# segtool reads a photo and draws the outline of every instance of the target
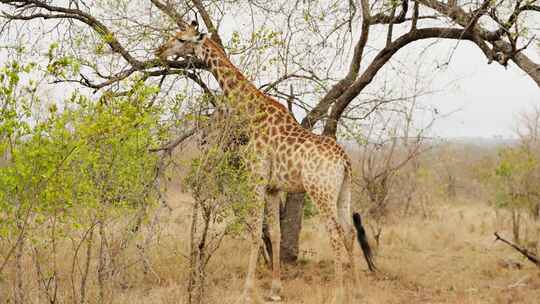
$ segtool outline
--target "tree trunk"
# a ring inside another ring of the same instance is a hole
[[[299,239],[302,223],[304,200],[304,193],[287,193],[286,202],[280,213],[280,221],[281,233],[280,258],[283,263],[293,264],[297,262],[299,251]]]
[[[450,199],[455,199],[457,195],[456,185],[456,181],[455,177],[451,174],[448,175],[447,195]]]
[[[21,304],[25,303],[25,294],[23,288],[23,284],[24,280],[23,275],[23,268],[22,261],[24,254],[24,238],[22,237],[16,246],[15,261],[15,269],[14,292],[14,304]],[[22,225],[19,226],[22,227]]]
[[[520,225],[521,215],[519,210],[513,209],[512,212],[512,223],[513,239],[514,243],[519,244],[520,244]]]
[[[190,232],[190,274],[188,284],[188,304],[199,304],[203,302],[204,288],[204,267],[201,266],[203,262],[201,259],[204,248],[200,247],[199,231],[200,203],[196,198],[196,202],[193,207],[192,218],[192,222]]]

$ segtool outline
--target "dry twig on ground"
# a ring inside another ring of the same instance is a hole
[[[499,235],[497,231],[494,234],[496,238],[495,242],[499,240],[507,244],[519,252],[526,257],[529,261],[533,262],[536,266],[540,268],[540,258],[539,258],[535,255],[526,249],[521,247],[506,240]]]

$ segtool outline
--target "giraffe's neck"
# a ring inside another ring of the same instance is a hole
[[[266,101],[265,98],[266,96],[255,87],[231,62],[219,46],[209,38],[205,38],[199,51],[198,57],[206,63],[210,71],[218,82],[226,98],[227,107],[246,116],[245,118],[256,120]]]

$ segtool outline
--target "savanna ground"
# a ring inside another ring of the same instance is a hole
[[[357,262],[361,265],[359,286],[365,303],[537,303],[540,296],[540,270],[517,252],[501,242],[495,242],[494,231],[512,241],[512,225],[508,210],[494,207],[480,187],[467,178],[460,182],[468,189],[458,188],[457,196],[451,199],[436,189],[443,186],[438,178],[425,178],[416,201],[406,215],[397,210],[385,218],[379,244],[373,238],[372,222],[369,216],[365,216],[365,225],[375,250],[378,272],[370,274],[358,246],[355,253]],[[146,222],[146,227],[127,245],[123,245],[121,236],[126,230],[127,215],[113,216],[106,239],[110,256],[123,260],[107,263],[111,276],[100,276],[100,248],[96,228],[90,252],[86,243],[76,243],[84,231],[72,232],[71,241],[58,241],[53,268],[42,252],[40,276],[42,287],[37,287],[36,261],[29,245],[23,255],[20,273],[23,279],[19,290],[24,290],[24,303],[49,303],[44,295],[44,287],[55,279],[58,285],[57,303],[79,303],[86,259],[90,253],[85,289],[86,297],[83,303],[186,303],[189,272],[190,225],[194,200],[182,181],[183,168],[178,168],[169,180],[165,197],[168,207],[156,206]],[[284,303],[327,303],[331,297],[334,276],[332,256],[325,228],[319,224],[319,216],[305,216],[301,235],[299,260],[296,266],[286,265],[282,274]],[[241,234],[234,237],[227,236],[208,264],[205,297],[207,303],[235,303],[242,292],[247,264],[248,243]],[[0,297],[2,303],[12,303],[17,266],[9,262],[0,281]],[[269,292],[271,276],[270,270],[261,257],[258,269],[258,292],[263,297]],[[521,231],[521,240],[538,240],[540,224],[524,216]],[[474,168],[461,165],[461,177]],[[353,209],[361,209],[361,202],[353,201]],[[54,275],[46,274],[47,269],[56,269]],[[6,257],[7,246],[0,251]],[[78,256],[75,263],[73,257],[74,251]],[[182,158],[191,153],[183,151]],[[478,187],[478,193],[469,193]]]
[[[534,265],[520,257],[519,253],[499,242],[494,242],[493,232],[497,231],[510,236],[510,224],[497,218],[496,213],[485,202],[471,201],[455,201],[446,203],[433,202],[428,208],[428,216],[417,215],[402,219],[393,220],[384,230],[376,256],[379,273],[373,274],[369,273],[359,250],[356,251],[357,261],[361,264],[360,287],[366,303],[537,303],[540,296],[540,273]],[[154,248],[152,262],[161,282],[150,281],[134,289],[122,290],[117,303],[178,303],[178,299],[185,296],[188,263],[181,255],[175,254],[173,248],[187,252],[187,247],[190,197],[177,190],[169,192],[169,201],[175,210],[161,219],[163,231],[167,236],[160,243],[167,249]],[[327,303],[331,294],[333,273],[332,256],[325,229],[317,223],[319,218],[315,217],[304,222],[301,238],[301,256],[299,265],[286,267],[283,274],[284,292],[284,303]],[[247,258],[248,246],[241,240],[227,240],[210,263],[208,297],[211,303],[234,303],[241,294]],[[263,296],[269,289],[271,273],[261,261],[259,269],[259,291]],[[508,261],[519,262],[523,267],[519,269],[508,267]]]

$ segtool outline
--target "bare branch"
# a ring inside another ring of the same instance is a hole
[[[350,103],[373,79],[378,72],[395,53],[408,44],[418,40],[434,38],[449,39],[454,39],[473,40],[472,34],[466,32],[462,29],[454,28],[425,28],[410,32],[401,36],[389,45],[380,51],[375,57],[371,63],[357,80],[340,95],[336,100],[324,129],[323,134],[330,136],[334,136],[337,129],[337,123],[343,112]]]
[[[51,18],[60,19],[58,18],[74,19],[84,23],[91,27],[93,30],[101,36],[105,43],[109,45],[112,51],[119,54],[134,67],[142,69],[147,63],[142,62],[133,57],[120,43],[113,33],[107,26],[89,14],[77,9],[49,5],[42,1],[33,0],[19,1],[1,0],[0,3],[12,5],[16,3],[20,3],[18,7],[21,9],[36,8],[40,8],[57,14],[48,14],[38,13],[30,15],[24,15],[24,10],[18,15],[3,14],[7,19],[24,20],[28,20],[38,18],[43,18],[47,19]]]
[[[192,0],[193,3],[197,9],[203,19],[204,22],[209,32],[212,34],[211,39],[215,41],[222,48],[223,48],[223,44],[216,27],[215,27],[213,22],[207,11],[200,0]]]
[[[415,1],[414,3],[413,14],[411,27],[411,31],[415,31],[417,27],[417,22],[419,18],[419,8],[418,1]]]
[[[167,4],[163,4],[161,1],[157,0],[151,0],[152,4],[153,4],[160,10],[168,16],[175,21],[175,22],[181,29],[186,27],[188,25],[187,24],[183,18],[183,16],[178,13],[169,3],[167,0]]]
[[[368,0],[361,0],[362,12],[362,26],[360,38],[355,46],[353,55],[347,75],[332,87],[325,95],[322,99],[318,101],[317,106],[302,120],[301,125],[306,128],[310,129],[324,116],[325,116],[330,106],[353,82],[357,77],[359,72],[364,50],[369,37],[369,30],[371,23],[371,15]]]
[[[517,37],[513,38],[508,25],[514,25],[519,15],[524,9],[520,5],[520,1],[517,2],[514,10],[509,19],[510,24],[505,24],[498,19],[496,12],[490,11],[490,17],[500,25],[500,28],[494,31],[490,31],[481,26],[476,22],[479,14],[469,13],[465,12],[463,8],[456,5],[447,5],[442,2],[435,0],[418,0],[418,2],[448,17],[453,21],[473,33],[473,41],[477,44],[487,57],[489,63],[495,60],[505,67],[509,59],[512,60],[524,71],[540,86],[540,64],[535,63],[528,57],[521,52],[522,48],[517,48],[516,43]],[[485,9],[490,5],[483,2],[482,6],[476,13],[481,12],[484,14],[482,7]],[[537,11],[536,7],[530,7],[526,5],[527,10]],[[509,41],[501,40],[505,33]],[[492,48],[488,47],[488,43],[492,44]]]
[[[172,152],[177,146],[188,138],[195,134],[197,130],[198,129],[194,128],[188,130],[181,134],[175,139],[169,142],[163,146],[158,148],[149,149],[149,152],[154,152],[165,151],[169,154],[173,153]]]
[[[394,5],[392,8],[390,15],[386,15],[382,13],[377,14],[371,17],[371,24],[399,24],[411,19],[406,19],[406,15],[408,11],[408,4],[409,4],[408,0],[402,0],[401,6],[401,10],[399,15],[395,16],[395,11],[396,7]]]

